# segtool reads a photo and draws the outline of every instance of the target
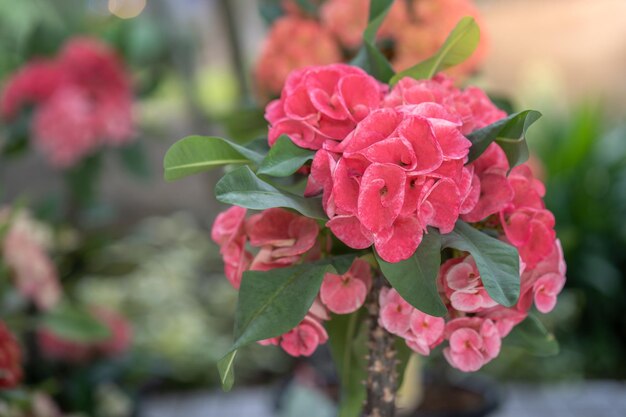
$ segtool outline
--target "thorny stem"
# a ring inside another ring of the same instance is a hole
[[[366,386],[366,399],[362,417],[395,417],[395,403],[398,386],[397,361],[393,336],[379,325],[379,296],[385,282],[384,278],[379,274],[374,280],[372,290],[369,295],[366,304],[368,314],[367,318],[368,332],[368,346],[369,350]]]

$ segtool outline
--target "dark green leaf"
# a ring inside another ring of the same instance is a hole
[[[272,147],[257,171],[257,174],[263,174],[278,177],[283,177],[288,176],[294,173],[308,161],[313,159],[315,152],[307,149],[301,148],[295,145],[287,136],[283,135],[276,142]]]
[[[330,321],[325,323],[329,338],[330,348],[339,378],[341,387],[338,417],[358,417],[361,412],[366,393],[363,383],[367,376],[366,370],[367,366],[366,358],[367,350],[367,338],[361,310],[348,315],[333,315]]]
[[[235,340],[231,351],[219,361],[218,366],[224,389],[231,389],[234,380],[233,365],[236,350],[253,342],[279,336],[296,327],[303,319],[313,303],[318,293],[325,273],[335,271],[331,265],[318,265],[307,263],[290,267],[277,269],[269,271],[248,271],[244,272],[239,292],[239,297],[235,319]]]
[[[516,303],[519,297],[520,289],[519,255],[517,249],[512,246],[486,234],[459,220],[452,233],[441,235],[443,246],[469,252],[473,257],[479,270],[482,281],[488,293],[492,299],[502,305],[510,307]]]
[[[436,281],[441,261],[441,241],[439,233],[433,229],[429,229],[429,233],[425,235],[413,256],[406,260],[395,263],[389,263],[383,260],[376,253],[376,258],[385,277],[404,299],[414,307],[423,312],[434,316],[441,317],[447,313],[447,309],[441,300],[437,288]]]
[[[448,36],[445,42],[433,56],[418,64],[397,74],[390,80],[390,84],[394,85],[401,79],[405,77],[411,77],[417,79],[429,79],[439,72],[463,62],[470,57],[478,45],[480,38],[480,30],[473,17],[463,17]]]
[[[385,83],[394,76],[394,72],[390,64],[387,59],[375,46],[376,34],[382,23],[390,10],[393,0],[371,0],[370,3],[368,24],[363,35],[363,45],[350,64],[360,67],[380,81]]]
[[[253,342],[278,336],[290,330],[300,323],[313,303],[321,285],[325,273],[333,270],[332,266],[326,265],[314,265],[308,263],[285,268],[275,269],[271,271],[247,271],[243,273],[235,321],[235,340],[234,347],[237,348]]]
[[[494,140],[505,152],[511,168],[512,168],[526,161],[529,155],[526,140],[526,131],[533,123],[541,117],[541,113],[533,110],[527,110],[509,116],[488,126],[470,133],[467,137],[472,143],[469,154],[469,162],[473,161],[481,155]]]
[[[235,378],[234,371],[234,363],[238,350],[235,349],[227,354],[223,358],[218,361],[217,365],[223,390],[226,391],[230,391],[234,383]]]
[[[89,343],[102,341],[110,337],[110,331],[108,327],[95,318],[91,313],[85,310],[65,304],[62,304],[48,313],[41,319],[40,326],[67,340],[79,343]]]
[[[68,185],[74,201],[84,208],[89,206],[94,203],[98,195],[98,188],[100,176],[102,172],[102,153],[97,153],[84,159],[76,166],[65,172],[65,176],[66,184]]]
[[[217,184],[215,188],[215,193],[218,200],[225,203],[258,210],[276,207],[282,207],[291,208],[306,216],[314,218],[322,219],[326,218],[320,199],[314,198],[306,198],[280,190],[257,177],[247,166],[236,169],[226,174]]]
[[[506,342],[516,346],[521,347],[533,354],[539,356],[552,356],[558,354],[559,350],[559,345],[553,334],[549,332],[535,315],[530,314],[525,320],[513,329],[506,339]]]
[[[223,165],[236,164],[260,163],[264,156],[245,147],[219,137],[194,136],[190,136],[180,140],[170,147],[164,158],[164,175],[166,180],[171,181],[176,180],[197,173],[209,170]]]

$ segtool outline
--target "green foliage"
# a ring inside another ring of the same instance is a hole
[[[405,77],[411,77],[417,79],[429,79],[439,72],[459,64],[463,62],[470,57],[477,47],[480,40],[480,30],[473,17],[463,17],[448,36],[443,44],[440,48],[433,56],[422,62],[397,74],[389,81],[393,85]]]
[[[479,270],[482,281],[488,293],[492,299],[502,305],[509,307],[515,305],[519,297],[520,289],[520,277],[519,256],[517,250],[512,246],[486,234],[461,221],[458,221],[453,232],[442,236],[443,247],[447,247],[469,252],[473,257]]]
[[[436,281],[441,260],[441,237],[437,231],[430,229],[428,234],[425,234],[414,255],[406,260],[395,263],[387,263],[376,254],[377,261],[385,277],[404,299],[414,307],[425,313],[439,317],[446,316],[447,309],[439,297]]]
[[[385,83],[394,76],[394,71],[386,57],[375,47],[376,34],[382,23],[386,17],[393,3],[393,0],[371,0],[370,4],[368,24],[363,35],[363,45],[360,49],[355,57],[351,62],[351,64],[362,68],[368,73],[380,81]]]
[[[243,164],[258,163],[262,161],[263,156],[254,151],[226,139],[217,137],[197,136],[188,136],[175,143],[167,152],[164,158],[164,175],[166,180],[171,181],[176,180],[194,174],[212,169],[220,166],[234,164]]]
[[[80,343],[86,343],[102,341],[110,337],[110,332],[108,328],[98,320],[89,312],[78,307],[72,306],[68,304],[62,304],[41,318],[40,327],[44,328],[65,339]]]
[[[469,154],[469,162],[473,161],[481,155],[494,140],[504,151],[510,166],[512,168],[523,163],[528,159],[529,155],[528,147],[526,141],[526,132],[529,127],[541,117],[541,113],[533,110],[526,110],[509,116],[490,125],[470,133],[467,137],[472,143]]]
[[[311,150],[301,148],[297,146],[285,135],[279,137],[276,142],[262,162],[256,174],[263,174],[278,177],[285,177],[294,173],[308,161],[313,159],[315,152]]]
[[[331,352],[337,371],[341,385],[338,417],[359,417],[366,395],[365,388],[362,382],[366,379],[367,334],[363,320],[363,311],[360,310],[349,315],[333,315],[330,321],[326,322],[326,329],[328,333]]]
[[[316,198],[306,198],[284,191],[280,190],[272,185],[258,178],[247,166],[243,166],[228,173],[218,182],[215,188],[215,193],[218,200],[225,203],[258,210],[276,207],[280,207],[291,208],[306,216],[319,219],[326,219],[326,215],[322,207],[321,200]]]
[[[553,334],[549,332],[535,315],[530,314],[527,318],[513,329],[506,339],[507,343],[523,348],[532,354],[539,356],[553,356],[559,353],[559,345]]]
[[[306,315],[319,291],[325,273],[336,271],[328,262],[313,264],[308,263],[267,271],[247,271],[243,274],[235,319],[234,343],[231,350],[219,363],[218,367],[223,385],[224,390],[230,389],[234,380],[233,365],[235,356],[234,351],[253,342],[279,336],[297,326]]]

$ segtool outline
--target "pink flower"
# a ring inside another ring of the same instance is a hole
[[[507,336],[515,326],[522,322],[527,316],[527,311],[520,308],[518,303],[518,307],[508,308],[499,305],[480,312],[479,316],[490,320],[494,322],[501,338],[503,338]]]
[[[93,153],[101,144],[100,139],[93,123],[93,108],[87,91],[74,87],[67,87],[58,91],[44,104],[38,110],[35,115],[33,129],[36,147],[47,157],[54,166],[61,168],[68,168],[74,165],[87,156]]]
[[[514,196],[514,192],[506,176],[509,165],[503,150],[497,144],[492,143],[483,154],[472,163],[474,171],[473,183],[472,187],[478,190],[479,196],[475,206],[468,212],[462,216],[462,219],[468,222],[476,222],[481,221],[505,208],[512,200]]]
[[[391,333],[405,338],[411,327],[411,318],[412,314],[415,309],[399,295],[395,289],[382,288],[379,299],[380,309],[380,314],[379,319],[381,326]]]
[[[256,270],[265,270],[292,265],[298,261],[300,257],[315,246],[319,232],[319,228],[315,220],[302,216],[281,208],[266,209],[261,213],[250,217],[246,224],[246,231],[251,245],[262,248],[252,262],[251,269]]]
[[[332,33],[336,36],[344,47],[348,49],[357,49],[362,43],[363,32],[367,26],[369,5],[367,0],[326,0],[322,6],[320,12],[322,24]],[[390,38],[394,32],[399,30],[399,27],[408,24],[408,15],[405,6],[399,2],[395,2],[377,34],[378,38]]]
[[[7,120],[11,120],[17,116],[20,109],[27,105],[38,105],[46,102],[58,88],[68,82],[67,75],[59,64],[53,61],[36,60],[24,66],[8,79],[0,97],[0,114]]]
[[[18,385],[22,378],[23,374],[21,362],[22,360],[22,355],[21,350],[14,336],[2,321],[0,321],[0,389],[5,389],[12,388]]]
[[[36,147],[58,168],[69,168],[104,144],[116,146],[128,142],[134,136],[130,79],[114,51],[99,41],[86,38],[74,38],[66,44],[58,57],[52,60],[30,63],[12,78],[3,93],[0,110],[5,118],[12,119],[25,104],[35,104],[32,129]]]
[[[413,350],[418,353],[425,356],[429,355],[432,349],[441,343],[444,339],[445,322],[443,318],[431,316],[413,308],[411,315],[409,332],[405,336],[407,345]]]
[[[218,215],[212,227],[211,236],[214,241],[220,246],[220,250],[225,266],[225,275],[234,288],[239,288],[242,276],[244,270],[248,269],[252,261],[252,254],[245,250],[245,245],[247,241],[247,237],[245,233],[245,221],[246,209],[236,206],[234,206]]]
[[[280,98],[267,105],[265,117],[270,124],[269,137],[270,146],[274,144],[279,136],[285,134],[297,145],[301,147],[316,150],[321,148],[326,141],[330,143],[343,140],[354,128],[358,122],[366,117],[372,109],[378,107],[385,87],[359,68],[341,64],[336,64],[318,67],[309,67],[290,73]]]
[[[93,312],[97,318],[109,328],[111,335],[108,339],[95,344],[93,349],[103,356],[108,357],[118,356],[126,352],[131,346],[133,335],[131,324],[126,318],[118,312],[102,307],[94,307]]]
[[[495,324],[489,319],[484,319],[477,317],[471,318],[460,318],[452,320],[446,325],[446,337],[449,341],[449,347],[445,348],[443,352],[445,357],[450,365],[465,372],[473,372],[478,370],[487,363],[498,355],[501,347],[501,337]]]
[[[307,315],[298,326],[287,333],[281,336],[280,345],[283,350],[290,355],[295,357],[302,356],[311,356],[320,344],[324,344],[328,339],[328,335],[323,327],[318,320]]]
[[[495,106],[483,91],[475,87],[470,87],[464,90],[460,90],[454,86],[452,79],[441,73],[429,80],[416,80],[408,77],[400,80],[385,99],[385,105],[392,107],[403,105],[427,103],[431,102],[442,105],[449,112],[458,117],[462,124],[461,133],[468,134],[506,117],[506,113]]]
[[[328,31],[313,20],[308,19],[293,15],[289,15],[276,20],[272,26],[262,48],[261,53],[254,70],[254,78],[262,96],[275,96],[279,94],[289,75],[293,71],[312,65],[324,65],[343,61],[339,46]]]
[[[558,238],[553,244],[552,249],[549,255],[538,263],[533,269],[526,269],[522,275],[521,284],[520,307],[524,309],[529,309],[533,301],[539,311],[545,314],[551,311],[556,304],[557,297],[563,288],[566,280],[565,276],[566,270],[563,254]]]
[[[366,261],[356,258],[349,270],[345,274],[341,275],[330,273],[326,274],[320,290],[320,297],[323,304],[332,312],[338,314],[349,314],[359,309],[364,303],[367,294],[371,286],[371,273],[369,264]]]
[[[478,10],[471,0],[421,0],[409,2],[397,2],[408,8],[404,13],[410,17],[408,25],[397,25],[397,29],[393,34],[396,46],[395,56],[393,62],[394,68],[398,71],[408,68],[434,54],[443,44],[448,35],[462,17],[469,16],[475,17],[481,29],[481,39],[477,49],[467,61],[446,71],[459,77],[466,76],[476,69],[486,56],[488,39],[484,30],[484,26]]]
[[[555,221],[554,217],[550,211],[527,208],[524,208],[510,212],[509,210],[501,212],[501,220],[507,240],[518,249],[521,259],[525,262],[528,269],[533,269],[535,265],[551,253],[556,236],[554,229]]]
[[[38,343],[44,355],[50,359],[79,364],[84,363],[96,357],[108,357],[117,356],[124,353],[129,349],[132,338],[132,330],[127,320],[117,312],[101,307],[95,307],[91,309],[92,315],[108,328],[110,335],[107,339],[96,342],[80,342],[67,339],[46,328],[40,328],[37,333]]]
[[[359,123],[351,133],[340,143],[327,142],[315,158],[306,195],[322,191],[324,207],[330,219],[327,225],[336,237],[352,248],[361,249],[374,245],[379,255],[388,262],[397,262],[411,256],[419,245],[427,226],[438,227],[443,234],[451,231],[459,216],[462,204],[467,200],[471,190],[471,172],[462,166],[471,143],[459,132],[460,120],[440,105],[433,103],[424,103],[375,110]]]
[[[58,304],[62,295],[57,271],[46,251],[45,247],[38,241],[37,237],[33,235],[30,218],[24,215],[18,215],[8,232],[2,246],[2,253],[5,263],[13,272],[16,286],[19,292],[26,298],[33,301],[40,310],[49,310]]]
[[[463,258],[454,258],[447,261],[442,265],[440,273],[440,279],[443,285],[446,295],[449,299],[452,307],[458,311],[471,313],[476,312],[496,306],[497,304],[488,294],[483,284],[476,264],[472,256],[467,256]]]

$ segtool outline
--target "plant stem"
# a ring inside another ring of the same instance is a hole
[[[366,388],[366,399],[363,411],[363,417],[395,417],[395,403],[398,386],[397,361],[393,336],[379,325],[379,296],[385,282],[384,278],[379,274],[375,279],[366,304],[368,315],[368,345],[369,349]]]

